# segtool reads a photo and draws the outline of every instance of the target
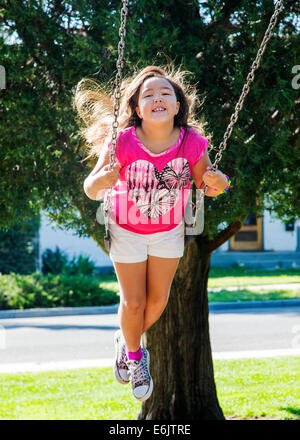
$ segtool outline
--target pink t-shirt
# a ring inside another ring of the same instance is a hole
[[[171,230],[179,224],[183,219],[185,207],[189,197],[191,184],[190,180],[192,167],[203,157],[208,145],[208,140],[191,128],[186,129],[181,127],[179,140],[172,146],[160,153],[153,153],[141,143],[136,133],[134,125],[120,132],[117,142],[115,159],[121,164],[120,176],[116,184],[112,189],[111,196],[112,207],[110,215],[110,222],[114,222],[125,229],[140,234],[149,234]]]

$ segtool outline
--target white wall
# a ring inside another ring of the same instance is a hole
[[[96,266],[112,266],[112,263],[110,259],[102,249],[97,245],[93,239],[89,238],[84,238],[74,235],[74,232],[62,230],[52,225],[47,216],[41,213],[40,242],[40,259],[43,252],[46,248],[48,248],[54,251],[57,245],[60,249],[68,254],[70,258],[81,254],[88,257],[95,262]]]
[[[95,262],[96,266],[103,267],[113,267],[112,263],[109,257],[97,245],[92,238],[80,238],[70,231],[62,230],[50,224],[47,216],[41,215],[40,240],[40,258],[43,251],[47,248],[54,250],[57,246],[71,257],[81,254],[89,257]],[[297,243],[297,226],[300,227],[300,221],[296,220],[294,231],[285,231],[285,226],[283,222],[272,217],[268,211],[264,211],[263,222],[263,243],[265,251],[296,251]],[[225,252],[229,250],[229,240],[216,250],[216,252]]]
[[[268,211],[264,211],[263,223],[264,243],[264,250],[269,251],[296,251],[297,243],[297,227],[300,226],[300,220],[296,220],[294,227],[294,231],[285,231],[285,225],[282,221],[277,219]]]
[[[285,231],[285,224],[280,220],[276,219],[274,215],[271,215],[269,211],[265,210],[263,216],[263,251],[296,251],[297,245],[297,227],[300,227],[300,222],[298,218],[296,221],[294,227],[294,231]],[[217,252],[224,252],[229,251],[229,240],[222,245],[218,248]]]

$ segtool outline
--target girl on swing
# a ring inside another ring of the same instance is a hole
[[[198,188],[208,185],[206,196],[214,197],[228,189],[229,178],[220,171],[208,171],[212,165],[207,152],[208,140],[204,135],[202,124],[193,120],[193,109],[197,94],[187,89],[183,79],[183,72],[150,66],[122,83],[123,94],[119,117],[119,133],[116,146],[115,164],[111,171],[109,164],[112,111],[112,99],[98,88],[89,91],[85,86],[90,80],[82,80],[77,87],[75,102],[79,114],[88,125],[83,134],[91,146],[91,153],[99,157],[96,165],[84,182],[84,192],[91,200],[100,200],[108,189],[112,187],[111,199],[112,207],[109,219],[109,229],[111,237],[110,257],[114,266],[120,289],[120,304],[118,312],[121,330],[115,333],[116,358],[114,368],[115,377],[122,384],[132,383],[133,396],[143,402],[151,396],[153,383],[150,373],[150,354],[141,344],[141,337],[161,316],[167,304],[173,278],[184,251],[184,210],[187,199],[183,192],[189,192],[191,176]]]

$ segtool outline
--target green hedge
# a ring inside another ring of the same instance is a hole
[[[42,273],[45,274],[51,273],[54,274],[77,275],[75,274],[91,275],[95,275],[97,271],[95,264],[88,256],[84,256],[80,254],[79,256],[74,256],[71,260],[68,254],[60,249],[57,245],[55,250],[47,249],[43,252],[42,257]]]
[[[0,309],[18,309],[40,307],[56,307],[97,306],[114,304],[119,302],[119,298],[116,293],[101,288],[101,282],[100,277],[81,274],[76,275],[54,274],[41,275],[38,271],[28,275],[23,275],[12,273],[8,275],[0,275]]]

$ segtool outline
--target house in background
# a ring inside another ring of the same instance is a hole
[[[77,236],[74,232],[61,229],[52,224],[46,215],[41,214],[41,224],[39,232],[40,266],[41,268],[41,258],[44,251],[48,248],[54,251],[57,246],[62,251],[63,251],[71,258],[75,256],[83,255],[90,258],[96,265],[99,268],[104,272],[113,268],[112,262],[105,252],[101,250],[101,249],[92,238],[84,238]]]
[[[265,210],[262,216],[258,217],[254,214],[250,212],[240,231],[216,250],[213,254],[211,260],[211,265],[222,267],[230,266],[236,264],[252,267],[279,268],[281,267],[300,268],[300,220],[295,218],[295,222],[285,223],[271,216],[269,211]]]
[[[214,252],[211,257],[211,266],[227,267],[234,264],[243,265],[246,267],[263,267],[271,269],[281,267],[300,268],[300,222],[298,218],[292,223],[285,223],[272,217],[268,211],[264,211],[262,217],[258,217],[250,212],[241,230],[236,235],[226,242]],[[68,254],[70,258],[81,254],[89,257],[93,260],[100,271],[104,272],[113,269],[112,262],[105,252],[101,250],[93,239],[89,238],[80,238],[70,231],[61,230],[50,223],[47,216],[41,215],[41,226],[39,232],[40,256],[40,263],[42,254],[46,248],[54,250],[57,245],[60,249]]]

